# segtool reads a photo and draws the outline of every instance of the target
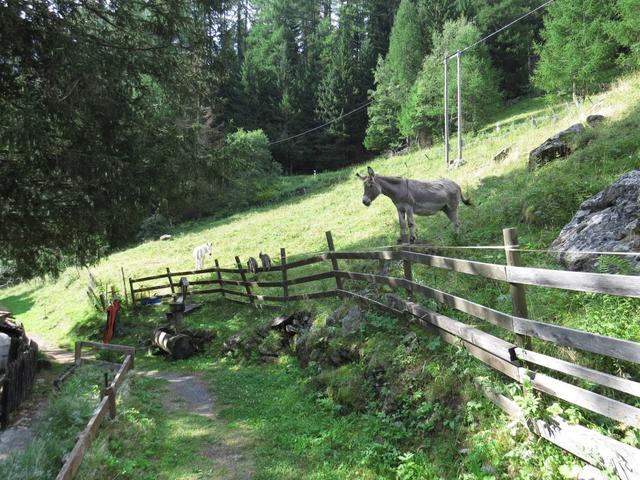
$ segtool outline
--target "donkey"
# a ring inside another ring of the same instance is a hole
[[[421,181],[396,177],[376,175],[371,167],[368,167],[368,175],[364,176],[356,173],[364,185],[363,204],[368,207],[381,193],[392,200],[397,209],[399,219],[401,235],[399,243],[403,242],[406,237],[406,227],[408,222],[410,233],[409,243],[416,241],[414,214],[424,216],[433,215],[440,211],[445,213],[454,226],[457,235],[459,231],[460,225],[457,212],[460,200],[468,206],[472,206],[471,200],[464,196],[459,185],[451,180],[445,179],[430,181]]]

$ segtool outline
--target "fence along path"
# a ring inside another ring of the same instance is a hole
[[[530,344],[533,338],[558,345],[640,364],[640,343],[578,330],[526,318],[525,285],[636,298],[640,298],[640,276],[617,275],[563,271],[520,266],[518,257],[509,253],[518,245],[514,229],[505,229],[505,248],[508,264],[502,265],[389,248],[342,252],[335,250],[331,232],[327,232],[328,252],[288,262],[285,249],[281,249],[281,264],[273,266],[270,270],[258,269],[258,277],[273,273],[278,275],[278,280],[248,280],[249,271],[236,259],[237,268],[212,268],[195,271],[172,272],[130,280],[131,294],[135,308],[135,294],[158,291],[160,297],[170,297],[171,293],[162,293],[174,283],[173,277],[197,276],[197,280],[190,281],[190,294],[220,293],[227,299],[249,304],[259,302],[284,302],[332,297],[352,298],[371,305],[393,315],[413,318],[416,323],[449,343],[459,345],[475,358],[517,382],[530,384],[535,390],[632,427],[640,428],[640,409],[635,406],[640,395],[640,385],[637,381],[603,372],[534,351]],[[534,432],[596,466],[615,470],[622,479],[640,479],[640,450],[621,443],[594,431],[555,419],[549,420],[536,419],[530,426]],[[480,277],[510,284],[514,313],[509,314],[472,301],[414,281],[412,270],[414,264]],[[412,299],[419,294],[502,329],[515,340],[509,341],[457,320],[425,308]],[[408,301],[397,296],[392,306],[349,290],[345,285],[347,280],[388,286],[408,293]],[[353,260],[402,261],[404,277],[398,277],[358,272],[340,268],[340,264]],[[576,385],[541,372],[540,368],[592,383],[622,393],[614,398]],[[523,415],[509,399],[482,387],[488,398],[510,415],[518,417]],[[327,287],[328,283],[324,281],[322,290],[292,295],[288,287],[334,279],[336,288]],[[330,261],[330,270],[292,278],[288,273],[301,267]],[[133,288],[137,283],[166,279],[167,283]],[[255,293],[258,289],[282,289],[281,295]],[[636,397],[627,402],[618,400],[626,395]],[[223,274],[232,274],[240,277],[233,279],[225,278]],[[211,285],[216,288],[200,288]]]

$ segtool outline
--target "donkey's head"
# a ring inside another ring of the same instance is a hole
[[[368,175],[363,176],[356,172],[356,174],[360,179],[363,183],[364,189],[364,193],[362,199],[363,204],[368,207],[379,196],[382,191],[381,187],[376,181],[374,172],[372,168],[368,166]]]

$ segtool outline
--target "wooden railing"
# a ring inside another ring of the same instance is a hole
[[[64,463],[55,480],[69,480],[73,479],[79,468],[86,452],[89,448],[108,413],[111,419],[116,418],[116,393],[124,381],[129,370],[134,367],[135,350],[133,347],[111,344],[107,344],[85,341],[77,341],[75,347],[75,367],[81,366],[82,360],[82,349],[85,347],[122,353],[125,357],[111,383],[102,390],[101,399],[86,427],[78,437],[73,449],[69,454],[65,455]]]
[[[630,426],[640,428],[640,409],[631,403],[639,404],[636,399],[628,403],[537,371],[539,367],[615,390],[625,395],[640,397],[640,384],[636,380],[606,373],[535,351],[531,345],[533,339],[640,364],[640,343],[564,327],[527,318],[525,286],[532,286],[640,298],[640,276],[618,275],[563,271],[521,266],[513,250],[517,243],[515,231],[508,229],[504,232],[507,266],[417,252],[401,248],[341,252],[335,250],[331,233],[327,232],[328,252],[289,263],[282,248],[281,264],[271,268],[270,272],[281,272],[281,280],[246,280],[247,272],[236,259],[237,268],[214,268],[197,271],[176,272],[130,280],[132,299],[136,293],[172,288],[174,277],[213,274],[210,279],[190,281],[190,285],[217,285],[218,289],[191,289],[189,294],[220,293],[231,300],[234,296],[248,298],[252,302],[281,302],[338,296],[365,302],[394,315],[412,317],[416,323],[450,343],[462,346],[475,358],[517,382],[530,385],[535,390]],[[558,419],[545,420],[537,419],[531,424],[533,431],[586,461],[599,467],[614,469],[622,479],[640,479],[640,451],[582,426],[579,430]],[[412,268],[418,265],[471,275],[509,284],[514,311],[510,314],[414,281]],[[457,320],[425,308],[413,300],[416,296],[422,296],[501,328],[506,334],[504,339]],[[349,290],[345,285],[347,280],[384,285],[407,292],[409,299],[396,298],[392,306]],[[340,262],[353,260],[402,261],[403,278],[358,272],[340,268]],[[289,286],[334,279],[335,287],[309,293],[290,294]],[[489,399],[508,413],[518,417],[523,414],[508,398],[482,387]],[[290,279],[289,272],[297,268],[327,261],[331,263],[330,270]],[[282,295],[268,295],[253,292],[252,288],[282,288]],[[169,283],[135,289],[136,283],[167,278]],[[223,278],[223,274],[241,275],[241,280]],[[228,286],[244,287],[244,291],[232,289]],[[259,268],[259,274],[269,273]]]

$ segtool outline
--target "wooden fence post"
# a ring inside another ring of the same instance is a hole
[[[287,281],[288,282],[287,261],[286,252],[285,248],[281,248],[280,251],[281,260],[282,274],[283,289],[284,303],[288,302],[288,298],[289,294]]]
[[[335,250],[334,244],[331,231],[326,231],[326,237],[328,245],[329,252],[333,253]],[[339,271],[338,260],[331,254],[331,259],[332,267],[335,272]],[[335,275],[337,289],[343,290],[342,278],[338,277],[336,273],[336,277]]]
[[[132,278],[129,278],[129,282],[131,294],[131,308],[132,312],[135,312],[135,296],[134,291],[133,282]]]
[[[522,266],[519,252],[512,250],[519,247],[516,228],[507,228],[503,230],[503,235],[507,265],[512,266]],[[511,283],[510,286],[513,308],[513,314],[519,317],[528,318],[528,313],[524,285]],[[524,335],[516,334],[516,339],[519,346],[527,349],[531,349],[531,342],[530,338]]]
[[[9,396],[8,387],[9,383],[8,372],[6,372],[4,377],[2,380],[2,394],[0,397],[0,429],[4,430],[7,426],[9,421]]]
[[[76,366],[80,366],[81,364],[81,356],[82,344],[80,341],[76,341],[75,346],[75,352],[74,357]]]
[[[220,286],[221,289],[224,289],[224,284],[220,270],[219,262],[218,259],[215,259],[215,265],[217,276],[218,282]],[[225,292],[223,290],[222,294],[222,298],[226,298]]]
[[[173,295],[175,295],[175,287],[171,274],[170,269],[168,266],[166,269],[167,273],[167,277],[169,281],[172,294]]]
[[[246,292],[249,296],[250,302],[255,305],[255,301],[252,295],[251,290],[249,286],[246,282],[247,282],[247,278],[239,256],[235,256],[236,263],[238,268],[240,271],[240,275],[243,282],[245,282],[245,286]]]
[[[121,271],[123,283],[123,287],[125,298],[125,304],[128,304],[128,294],[126,288],[126,283],[125,278],[124,269],[125,268],[121,267]]]
[[[407,260],[403,260],[404,278],[410,282],[413,282],[412,265],[411,261]],[[413,298],[413,288],[411,285],[407,290],[407,294],[409,299],[412,300]]]

